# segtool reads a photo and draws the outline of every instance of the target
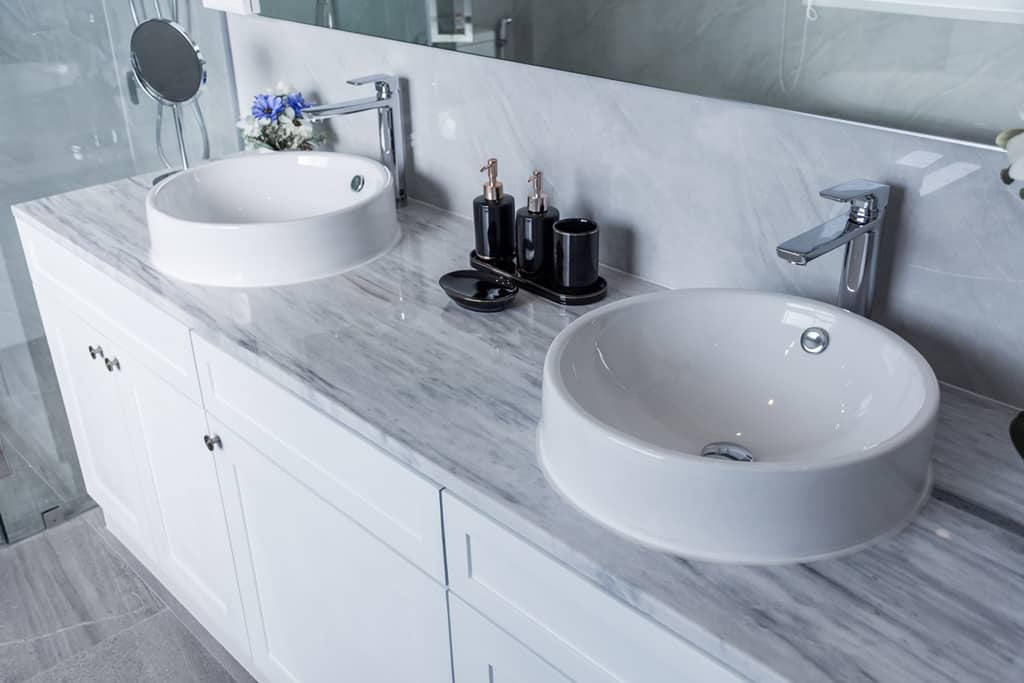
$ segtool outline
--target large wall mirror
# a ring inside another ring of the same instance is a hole
[[[702,95],[737,100],[964,140],[991,144],[997,131],[1019,124],[1024,100],[1024,0],[261,0],[262,15]]]

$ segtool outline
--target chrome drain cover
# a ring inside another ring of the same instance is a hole
[[[801,346],[805,352],[812,354],[820,354],[827,348],[830,342],[830,338],[828,332],[824,329],[820,327],[809,327],[801,334]]]
[[[752,454],[748,449],[741,445],[733,442],[721,441],[723,442],[714,442],[707,445],[701,450],[701,456],[706,457],[741,462],[753,462],[754,458]]]

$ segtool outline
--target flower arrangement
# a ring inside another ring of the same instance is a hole
[[[996,137],[996,144],[1006,150],[1009,160],[1009,165],[1002,170],[1001,177],[1005,185],[1011,185],[1016,180],[1024,180],[1024,127],[1005,130]],[[1020,192],[1020,197],[1024,200],[1024,188]]]
[[[312,151],[315,146],[323,141],[323,137],[315,133],[312,121],[302,114],[311,105],[305,101],[302,93],[283,83],[279,83],[273,90],[257,94],[253,100],[250,114],[243,117],[238,121],[237,126],[242,132],[247,149],[263,149],[276,151],[293,150]]]

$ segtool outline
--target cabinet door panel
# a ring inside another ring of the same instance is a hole
[[[270,681],[385,683],[408,681],[426,683],[451,681],[447,612],[444,588],[353,521],[348,516],[280,468],[275,462],[211,417],[211,429],[221,437],[224,446],[217,457],[251,639],[254,668]]]
[[[133,453],[125,427],[126,421],[119,397],[118,377],[106,369],[103,358],[90,356],[90,348],[101,347],[106,354],[111,351],[111,342],[63,305],[48,289],[37,285],[37,296],[69,421],[89,494],[103,508],[108,526],[122,542],[143,559],[151,559],[153,554],[143,486],[146,479],[140,469],[140,459]]]
[[[455,595],[450,593],[451,633],[455,683],[572,683],[570,679],[481,615]]]
[[[121,357],[120,381],[134,452],[146,461],[151,477],[153,536],[156,540],[157,565],[154,570],[173,592],[225,646],[244,661],[248,652],[248,641],[213,452],[204,447],[203,437],[207,431],[205,414],[201,408],[131,357]]]

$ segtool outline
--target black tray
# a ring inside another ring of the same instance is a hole
[[[607,283],[603,277],[599,277],[597,282],[591,287],[584,290],[569,292],[559,290],[525,278],[516,273],[502,268],[492,263],[479,258],[475,250],[470,252],[470,263],[473,268],[482,271],[505,277],[516,283],[520,288],[531,292],[547,299],[563,305],[584,305],[594,303],[603,299],[607,294]]]

